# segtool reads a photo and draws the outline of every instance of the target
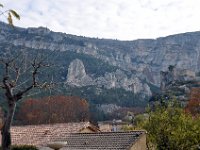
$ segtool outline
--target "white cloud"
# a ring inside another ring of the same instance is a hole
[[[38,26],[46,26],[52,30],[73,34],[92,37],[109,38],[129,40],[140,38],[154,38],[167,35],[190,31],[195,31],[200,29],[200,0],[127,0],[55,0],[21,0],[17,1],[7,0],[2,0],[2,3],[8,8],[12,8],[18,11],[21,15],[21,21],[15,21],[15,24],[23,27]]]

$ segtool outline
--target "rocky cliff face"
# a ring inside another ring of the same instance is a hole
[[[130,91],[134,93],[135,94],[143,93],[143,98],[148,97],[149,97],[153,94],[152,93],[149,87],[146,83],[142,83],[140,79],[136,77],[132,76],[129,79],[127,76],[122,70],[119,70],[119,69],[114,72],[106,73],[102,76],[95,78],[92,79],[89,75],[86,74],[85,67],[82,61],[78,59],[74,59],[70,64],[68,70],[67,80],[67,84],[80,87],[82,86],[95,85],[99,87],[103,87],[108,89],[117,88],[122,88],[126,90],[126,91]]]
[[[168,71],[162,71],[161,74],[161,86],[162,94],[166,96],[167,97],[176,96],[176,97],[181,103],[181,104],[186,106],[188,100],[190,96],[191,91],[193,87],[200,87],[200,83],[199,74],[196,75],[194,71],[182,69],[178,69],[171,66]]]
[[[34,49],[56,51],[61,52],[70,51],[82,55],[82,54],[90,56],[96,60],[117,68],[117,70],[107,72],[102,75],[86,73],[89,68],[90,70],[90,66],[85,66],[81,60],[76,59],[71,61],[70,66],[61,66],[66,68],[67,76],[67,83],[70,85],[82,87],[82,86],[95,85],[109,89],[114,88],[122,88],[127,91],[131,91],[134,93],[138,93],[151,96],[152,92],[150,85],[160,87],[161,80],[160,71],[166,71],[170,65],[175,66],[179,69],[188,69],[196,73],[200,71],[200,32],[186,33],[155,39],[128,41],[109,40],[101,39],[89,38],[53,32],[46,28],[41,27],[39,28],[30,28],[26,29],[22,28],[12,28],[2,23],[0,23],[0,45],[2,49],[7,44],[14,47],[20,47],[28,49]],[[99,69],[105,69],[99,67],[96,71]]]
[[[83,86],[92,85],[94,84],[92,78],[90,77],[86,74],[84,65],[82,61],[78,59],[76,59],[72,61],[69,66],[68,70],[67,79],[67,83],[71,85],[78,86]]]

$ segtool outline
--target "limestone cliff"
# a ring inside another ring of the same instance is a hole
[[[190,70],[182,69],[178,69],[173,66],[170,66],[168,71],[161,71],[161,87],[162,95],[169,96],[176,96],[176,97],[180,102],[181,100],[182,105],[186,105],[190,95],[191,89],[194,87],[200,87],[200,83],[199,82],[200,80],[198,76],[196,76],[195,72]]]
[[[76,59],[72,61],[69,66],[68,70],[67,79],[67,83],[71,85],[80,86],[82,86],[93,85],[93,81],[91,77],[90,77],[86,74],[84,65],[82,61],[78,59]]]
[[[150,97],[152,94],[150,88],[147,84],[142,83],[142,81],[138,78],[133,76],[129,78],[127,76],[124,72],[120,70],[116,70],[116,72],[107,73],[106,72],[104,76],[101,76],[97,78],[92,79],[89,75],[86,74],[85,67],[82,61],[78,59],[74,59],[70,64],[68,68],[67,80],[67,84],[80,87],[81,86],[95,85],[99,87],[103,87],[108,89],[117,88],[122,88],[126,90],[126,91],[130,91],[134,93],[135,94],[143,93],[143,98],[148,97]]]
[[[143,39],[132,41],[124,41],[89,38],[61,33],[54,32],[46,28],[41,27],[37,28],[30,28],[26,29],[22,28],[12,28],[3,23],[0,23],[0,46],[1,50],[10,47],[14,49],[32,49],[46,51],[55,51],[59,53],[69,52],[73,52],[73,54],[87,56],[88,59],[84,61],[89,63],[86,65],[78,59],[70,60],[71,64],[61,63],[60,68],[57,68],[62,76],[57,78],[63,79],[67,78],[67,84],[80,87],[91,85],[96,85],[101,88],[101,87],[109,89],[116,88],[122,88],[127,91],[131,91],[134,93],[139,93],[142,95],[146,95],[151,96],[152,92],[150,85],[160,88],[161,78],[160,71],[167,71],[169,66],[176,66],[177,69],[183,69],[192,71],[195,74],[200,72],[200,32],[194,32],[175,35],[154,39]],[[96,62],[103,63],[109,66],[106,71],[102,72],[106,67],[100,68]],[[64,62],[65,60],[60,56],[60,61]],[[91,67],[95,63],[97,65],[91,69]],[[101,71],[101,75],[97,74]]]

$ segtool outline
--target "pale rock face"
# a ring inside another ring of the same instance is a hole
[[[152,93],[150,87],[145,83],[143,87],[144,90],[142,90],[145,91],[145,94],[142,95],[145,95],[148,97],[151,97],[152,95]],[[141,91],[141,92],[142,92],[142,91]]]
[[[143,93],[142,95],[145,99],[145,97],[149,97],[152,96],[152,93],[149,86],[145,83],[142,83],[140,79],[137,77],[135,78],[134,78],[130,81],[132,81],[132,89],[134,93],[134,94],[138,94]]]
[[[173,70],[169,71],[162,71],[160,75],[161,75],[161,86],[164,86],[160,88],[163,90],[165,89],[165,86],[169,85],[178,81],[178,82],[193,81],[197,79],[196,76],[195,72],[190,70],[184,69],[180,69],[174,68]]]
[[[39,34],[43,34],[43,35],[51,33],[49,32],[51,31],[47,28],[43,27],[40,27],[36,28],[28,28],[28,33],[32,33],[35,34],[35,33]]]
[[[67,82],[78,86],[95,85],[100,87],[103,86],[107,88],[123,88],[129,91],[133,91],[133,85],[136,84],[134,92],[141,92],[147,95],[152,95],[147,84],[142,82],[144,80],[158,87],[160,86],[161,78],[160,71],[167,71],[169,66],[172,65],[179,69],[184,69],[192,71],[183,73],[189,75],[188,80],[194,78],[194,74],[200,71],[200,32],[196,32],[174,35],[156,39],[139,40],[131,41],[123,41],[99,39],[81,37],[60,33],[53,32],[46,28],[30,28],[26,29],[20,28],[13,30],[8,26],[3,23],[0,23],[1,28],[0,33],[0,43],[2,44],[6,43],[10,45],[21,46],[27,48],[40,49],[44,49],[56,51],[72,51],[76,53],[85,54],[89,55],[95,59],[98,59],[112,66],[116,66],[120,69],[115,72],[107,72],[102,76],[92,79],[85,71],[83,63],[77,60],[71,63],[69,69]],[[66,42],[65,38],[76,41],[82,41],[84,45],[79,45],[75,43],[70,44]],[[133,77],[128,77],[125,71],[135,75]]]
[[[81,86],[96,85],[100,87],[104,87],[108,89],[117,88],[122,88],[128,91],[134,92],[134,94],[138,94],[142,92],[143,92],[144,96],[150,97],[152,94],[148,85],[141,82],[139,78],[133,78],[135,77],[128,78],[126,74],[122,71],[118,69],[116,72],[107,73],[103,76],[93,79],[88,75],[86,74],[84,65],[82,61],[78,59],[74,59],[70,64],[68,70],[67,80],[67,84],[75,86]]]
[[[101,105],[100,105],[98,109],[102,111],[107,114],[112,113],[117,110],[121,108],[122,107],[115,105],[117,104],[103,104]]]
[[[69,84],[77,86],[81,86],[92,85],[93,83],[92,78],[87,75],[85,71],[85,68],[82,61],[78,59],[73,60],[70,64],[68,69],[67,82]]]
[[[54,34],[53,37],[52,35],[53,41],[58,42],[63,40],[64,38],[61,33],[56,33],[58,34]]]

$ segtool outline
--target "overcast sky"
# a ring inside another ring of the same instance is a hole
[[[44,26],[54,31],[63,32],[71,34],[80,35],[91,37],[108,38],[124,40],[132,40],[142,38],[155,38],[168,35],[192,31],[196,31],[200,30],[200,0],[16,0],[0,0],[0,3],[3,3],[5,8],[11,8],[16,10],[21,16],[21,21],[14,21],[15,25],[23,27],[33,27]]]

